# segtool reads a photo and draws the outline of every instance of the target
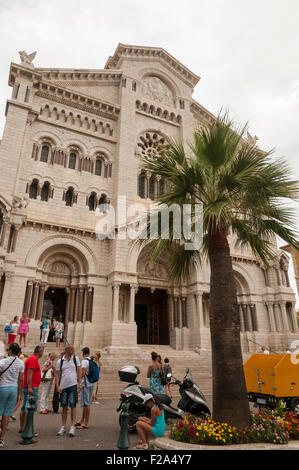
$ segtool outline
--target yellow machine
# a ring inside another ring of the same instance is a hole
[[[252,354],[244,364],[244,371],[249,400],[255,403],[256,406],[265,406],[275,407],[276,403],[281,399],[285,401],[287,408],[299,414],[299,356],[288,354]]]

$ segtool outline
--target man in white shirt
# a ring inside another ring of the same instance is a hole
[[[71,437],[75,436],[76,411],[76,407],[78,400],[78,393],[81,389],[81,370],[79,358],[74,355],[74,345],[68,345],[65,350],[65,353],[63,357],[57,361],[55,374],[56,388],[58,393],[60,393],[60,402],[63,409],[62,412],[62,426],[58,432],[57,435],[61,436],[67,433],[66,426],[68,410],[69,405],[71,409],[71,425],[69,435]]]
[[[0,439],[0,447],[4,447],[4,436],[8,425],[9,417],[13,415],[16,403],[22,399],[22,387],[24,368],[24,363],[17,357],[21,354],[21,349],[18,344],[14,343],[9,345],[8,352],[9,357],[0,360],[0,416],[2,416]]]
[[[82,416],[80,421],[76,425],[76,429],[88,429],[89,418],[90,414],[90,409],[92,397],[93,389],[93,383],[90,383],[88,379],[91,358],[90,357],[90,350],[87,346],[82,349],[83,359],[81,363],[81,370],[82,376],[80,400],[80,404],[82,408]]]

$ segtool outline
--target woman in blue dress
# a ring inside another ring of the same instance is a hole
[[[160,364],[159,360],[159,356],[156,352],[152,352],[151,354],[152,360],[152,365],[148,367],[147,377],[150,379],[149,382],[149,388],[153,394],[165,394],[164,386],[163,386],[161,378],[161,371],[163,366]]]
[[[136,428],[139,435],[141,439],[137,443],[136,449],[140,450],[144,450],[148,449],[148,441],[147,443],[149,437],[161,437],[165,434],[166,426],[164,412],[162,409],[161,404],[156,401],[151,394],[146,394],[144,397],[144,404],[151,409],[151,418],[143,417],[139,418],[136,424]]]

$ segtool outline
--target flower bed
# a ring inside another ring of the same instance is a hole
[[[275,410],[263,409],[252,415],[252,424],[244,430],[238,430],[227,423],[221,423],[209,418],[197,418],[189,414],[185,414],[183,420],[177,420],[173,425],[171,431],[171,438],[174,440],[192,444],[221,445],[257,443],[263,443],[286,444],[291,439],[299,439],[299,417],[293,413],[284,411],[280,403]]]

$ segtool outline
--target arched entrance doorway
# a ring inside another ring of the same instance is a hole
[[[168,253],[164,253],[154,263],[151,259],[151,248],[150,244],[142,249],[138,257],[137,263],[138,283],[139,287],[135,297],[135,321],[137,325],[137,344],[170,345],[170,330],[172,327],[170,298],[173,286],[168,277],[167,264]]]
[[[42,311],[42,319],[47,317],[54,321],[59,319],[65,326],[66,320],[66,310],[67,294],[65,289],[61,288],[49,287],[45,293]],[[48,336],[48,342],[51,342],[55,340],[53,329]],[[65,339],[63,337],[62,341]]]
[[[169,345],[169,331],[168,302],[166,290],[157,289],[153,292],[148,288],[140,288],[135,298],[135,321],[137,325],[137,344],[146,344]]]

